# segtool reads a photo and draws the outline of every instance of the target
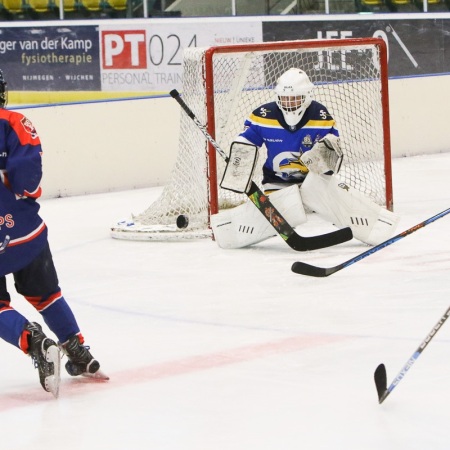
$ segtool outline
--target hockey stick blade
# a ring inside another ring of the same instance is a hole
[[[384,364],[380,364],[376,369],[374,375],[374,379],[378,395],[378,399],[380,404],[382,403],[389,393],[387,389],[387,376],[386,369]]]
[[[291,269],[294,273],[315,277],[326,277],[335,273],[359,261],[384,248],[407,236],[433,222],[441,218],[450,213],[450,208],[449,208],[422,222],[383,242],[356,256],[350,259],[345,262],[333,267],[325,268],[315,266],[302,262],[294,262]]]
[[[294,231],[286,241],[289,246],[295,250],[300,251],[310,251],[337,245],[351,240],[353,236],[351,229],[349,227],[330,232],[325,234],[313,236],[305,237],[299,235]]]
[[[343,268],[339,266],[328,268],[324,268],[297,261],[298,262],[294,262],[291,268],[292,272],[299,274],[304,275],[315,277],[326,277],[342,269]]]
[[[300,251],[307,251],[314,250],[336,245],[351,240],[353,236],[350,228],[341,229],[322,235],[308,237],[304,237],[297,234],[294,229],[284,218],[271,202],[268,196],[263,193],[252,180],[249,190],[246,193],[249,199],[258,209],[274,228],[283,239],[293,250]],[[209,133],[206,128],[197,118],[193,112],[180,96],[177,90],[173,89],[170,94],[192,120],[221,157],[228,163],[229,158],[219,145]]]
[[[375,371],[374,377],[380,405],[400,382],[416,361],[443,325],[450,315],[450,306],[429,333],[406,363],[392,382],[388,388],[387,383],[386,369],[384,364],[380,364]]]

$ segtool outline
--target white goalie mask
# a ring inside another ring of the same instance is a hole
[[[283,114],[286,123],[290,126],[294,126],[298,124],[303,116],[306,110],[310,105],[313,99],[312,94],[314,87],[306,73],[302,69],[291,68],[279,77],[275,90],[277,97],[277,104]]]

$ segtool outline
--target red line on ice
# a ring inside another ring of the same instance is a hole
[[[314,335],[302,335],[264,343],[244,346],[202,355],[198,355],[142,367],[135,367],[125,370],[113,372],[106,367],[105,371],[110,377],[110,381],[98,381],[82,377],[67,380],[63,373],[60,389],[60,398],[66,398],[95,391],[102,391],[106,389],[116,389],[124,386],[193,373],[254,360],[274,355],[300,351],[349,339],[344,336]],[[56,401],[51,394],[43,391],[38,382],[36,373],[36,384],[19,393],[8,392],[0,395],[0,413],[12,409],[34,405],[38,402],[47,401]]]

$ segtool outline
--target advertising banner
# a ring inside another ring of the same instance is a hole
[[[62,25],[46,24],[35,26],[1,27],[0,32],[0,67],[4,70],[11,91],[91,91],[122,92],[167,92],[174,88],[180,89],[182,84],[182,56],[184,48],[303,39],[326,39],[376,36],[383,38],[388,45],[389,63],[389,77],[418,76],[450,73],[450,18],[424,19],[393,16],[388,19],[373,16],[361,18],[328,17],[323,20],[294,19],[266,21],[262,18],[212,18],[206,21],[186,20],[111,21],[82,25],[66,22]]]
[[[98,26],[61,26],[57,27],[43,26],[39,27],[18,27],[10,28],[2,27],[0,34],[0,67],[5,72],[10,90],[25,91],[40,91],[101,90],[100,77],[98,33]]]
[[[182,77],[182,60],[184,48],[262,42],[261,21],[240,21],[238,26],[231,26],[227,21],[212,21],[201,26],[194,22],[186,22],[180,21],[172,25],[162,22],[149,22],[148,24],[135,26],[130,22],[125,25],[99,25],[101,56],[101,82],[102,90],[109,91],[169,91],[174,88],[181,89]]]
[[[369,20],[280,21],[263,22],[263,41],[276,41],[304,39],[324,39],[345,38],[380,37],[384,39],[388,46],[389,68],[389,77],[416,76],[450,73],[450,20],[440,19],[401,19],[377,20],[373,15]]]

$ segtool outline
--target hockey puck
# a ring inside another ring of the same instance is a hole
[[[183,229],[187,227],[189,223],[189,220],[187,216],[185,215],[179,215],[177,218],[176,223],[177,227],[181,229]]]

